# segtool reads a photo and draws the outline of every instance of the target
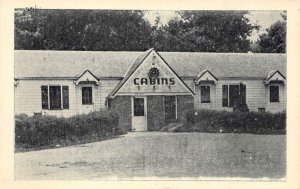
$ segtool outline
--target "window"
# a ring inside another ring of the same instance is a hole
[[[89,105],[93,104],[92,97],[92,87],[82,87],[82,104],[85,105]]]
[[[69,109],[69,91],[68,86],[41,86],[41,91],[42,105],[42,109],[58,110],[59,109]]]
[[[273,85],[271,85],[270,88],[270,102],[279,102],[279,86]]]
[[[239,85],[229,85],[229,107],[233,107],[237,100],[238,100],[239,96],[239,89],[240,91]]]
[[[50,103],[50,109],[61,109],[61,87],[59,86],[49,86]]]
[[[144,108],[145,108],[144,105],[144,98],[134,98],[134,116],[143,116],[145,115]]]
[[[222,88],[222,106],[225,107],[233,107],[239,99],[244,103],[246,103],[246,85],[241,84],[239,85],[223,85]]]
[[[165,96],[164,98],[165,114],[165,119],[169,120],[172,119],[177,119],[177,112],[176,108],[177,110],[176,100],[176,96]]]
[[[210,86],[201,86],[200,91],[201,89],[201,103],[210,103]]]

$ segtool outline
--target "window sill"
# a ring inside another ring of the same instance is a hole
[[[211,103],[211,101],[202,101],[204,102],[200,102],[204,104]]]
[[[42,111],[57,111],[68,110],[70,109],[42,109]]]

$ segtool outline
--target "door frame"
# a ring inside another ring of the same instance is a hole
[[[133,124],[133,120],[135,116],[134,115],[134,98],[143,98],[144,100],[144,111],[145,123],[145,127],[146,127],[145,131],[148,131],[147,118],[147,96],[132,96],[131,99],[131,113],[132,111],[131,116],[132,120],[131,121]],[[132,123],[132,128],[130,129],[133,129],[133,125]]]

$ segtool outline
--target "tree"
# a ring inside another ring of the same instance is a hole
[[[181,18],[175,18],[169,21],[167,26],[161,28],[164,40],[162,44],[168,47],[168,51],[187,51],[210,52],[248,52],[250,48],[250,41],[248,38],[254,29],[259,29],[259,26],[250,24],[248,18],[245,16],[249,13],[246,11],[179,11]],[[158,50],[167,50],[159,46],[158,45]]]
[[[143,11],[133,11],[127,10],[123,11],[103,10],[39,10],[35,11],[23,10],[18,10],[15,14],[15,49],[43,49],[66,50],[145,50],[150,48],[149,43],[151,32],[151,27],[148,21],[143,18],[144,14]]]
[[[258,29],[258,25],[250,25],[247,17],[248,11],[179,11],[177,16],[170,20],[167,25],[162,25],[159,17],[156,18],[156,23],[153,27],[144,17],[144,11],[121,10],[123,11],[105,10],[42,10],[33,11],[21,9],[15,12],[15,49],[27,49],[80,50],[103,51],[143,51],[153,47],[160,51],[185,51],[208,52],[245,52],[249,51],[250,45],[248,38],[254,29]]]
[[[267,32],[260,35],[256,46],[255,44],[253,50],[254,52],[273,53],[285,53],[286,51],[286,14],[282,14],[283,21],[278,21],[271,25],[266,31]]]

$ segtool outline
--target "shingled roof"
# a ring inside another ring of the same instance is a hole
[[[15,76],[16,79],[27,78],[76,78],[86,70],[90,70],[97,78],[114,77],[118,77],[122,78],[128,73],[128,69],[132,67],[151,51],[151,49],[145,52],[136,52],[88,51],[57,51],[15,50],[14,54]],[[286,54],[267,54],[263,53],[259,54],[253,53],[211,53],[189,52],[158,52],[180,77],[191,77],[196,78],[199,73],[204,70],[208,70],[218,78],[232,78],[236,77],[253,78],[267,78],[268,74],[273,70],[277,70],[286,77]]]

